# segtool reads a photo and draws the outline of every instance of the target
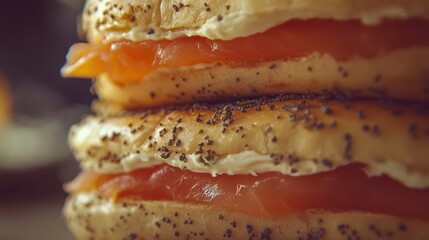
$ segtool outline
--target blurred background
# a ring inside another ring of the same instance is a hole
[[[66,196],[62,188],[63,183],[72,179],[80,171],[70,152],[67,145],[68,128],[85,114],[90,112],[89,105],[93,97],[89,92],[90,80],[62,79],[59,73],[69,47],[79,40],[77,36],[77,20],[83,4],[82,0],[25,0],[21,1],[3,1],[0,10],[0,240],[55,239],[67,240],[72,238],[61,221],[61,208]]]

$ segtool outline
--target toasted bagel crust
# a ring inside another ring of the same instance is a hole
[[[366,165],[368,174],[373,175],[386,174],[411,187],[429,187],[429,165],[427,159],[429,153],[429,114],[419,113],[411,106],[395,104],[381,107],[377,102],[364,100],[347,103],[321,100],[284,100],[291,97],[286,95],[271,99],[265,98],[218,106],[196,106],[180,109],[167,110],[156,113],[140,112],[118,114],[114,116],[88,117],[72,128],[70,135],[70,144],[73,152],[83,168],[102,173],[130,171],[138,168],[147,167],[164,163],[198,172],[204,172],[214,174],[252,174],[271,171],[298,176],[331,170],[336,167],[358,162]],[[420,106],[419,111],[428,111],[428,107]],[[288,160],[292,157],[299,160],[292,163]]]
[[[307,239],[317,240],[370,239],[383,239],[400,240],[404,239],[425,240],[429,234],[429,222],[407,219],[385,215],[362,212],[334,212],[319,210],[311,210],[293,213],[281,218],[272,219],[266,218],[260,218],[207,206],[172,202],[131,200],[125,200],[118,202],[107,200],[90,193],[80,193],[69,197],[64,208],[64,221],[76,238],[81,240],[88,239],[100,240],[109,239],[136,239],[140,240],[153,239],[256,239],[286,240]]]
[[[429,48],[410,48],[396,51],[370,59],[357,58],[347,61],[338,61],[328,55],[314,54],[310,56],[292,60],[284,60],[265,62],[249,66],[231,66],[227,64],[221,64],[199,65],[191,67],[160,69],[143,77],[135,83],[118,86],[105,75],[99,77],[95,84],[95,90],[100,98],[104,101],[122,105],[127,108],[154,107],[162,105],[196,102],[218,101],[220,99],[235,99],[252,96],[260,96],[279,93],[296,93],[319,92],[335,89],[349,92],[359,96],[367,96],[374,97],[387,96],[398,99],[417,100],[429,101]]]
[[[237,1],[229,0],[210,0],[204,1],[182,0],[109,0],[105,1],[87,0],[83,16],[83,28],[87,33],[90,42],[127,40],[138,41],[149,39],[171,39],[184,36],[200,36],[212,39],[220,39],[225,40],[252,35],[258,32],[262,32],[272,27],[292,19],[304,19],[317,18],[343,20],[348,19],[358,19],[365,23],[372,24],[386,18],[407,18],[416,17],[429,18],[429,6],[426,0],[357,0],[262,0],[258,1],[250,0]]]

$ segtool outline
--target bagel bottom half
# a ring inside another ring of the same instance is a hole
[[[218,208],[201,205],[161,201],[147,201],[128,199],[122,200],[117,202],[103,198],[94,193],[80,193],[69,196],[64,208],[64,220],[77,239],[133,239],[137,240],[158,239],[268,239],[301,240],[386,239],[397,240],[401,239],[425,240],[429,235],[429,223],[419,220],[411,220],[387,215],[362,212],[336,212],[321,210],[310,210],[291,213],[284,217],[271,219],[251,216],[236,212],[226,211]]]
[[[94,89],[100,99],[106,102],[118,104],[131,109],[137,109],[143,107],[154,107],[163,105],[198,102],[215,102],[221,99],[237,99],[283,93],[297,93],[320,92],[336,90],[340,90],[356,96],[377,97],[389,96],[398,99],[425,101],[429,100],[429,88],[427,82],[427,77],[429,73],[429,47],[415,47],[395,51],[369,59],[359,58],[347,61],[338,61],[329,55],[317,53],[292,60],[281,60],[256,63],[246,66],[221,63],[213,64],[201,64],[193,66],[177,68],[161,68],[131,83],[118,85],[106,74],[99,76],[94,84]]]

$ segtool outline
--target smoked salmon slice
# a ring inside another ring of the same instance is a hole
[[[147,74],[161,67],[180,67],[211,63],[227,63],[233,65],[244,65],[262,61],[289,59],[308,56],[316,52],[333,56],[336,60],[346,60],[355,57],[370,58],[399,48],[429,46],[429,21],[416,19],[404,21],[387,21],[379,25],[366,26],[357,21],[316,20],[294,20],[273,28],[263,33],[228,41],[212,40],[200,37],[186,37],[170,40],[132,42],[124,41],[102,44],[96,44],[80,43],[73,46],[68,55],[66,64],[62,71],[62,76],[92,78],[102,74],[108,74],[113,81],[119,84],[131,83],[138,80]]]
[[[247,175],[221,175],[213,178],[210,174],[192,172],[167,165],[162,165],[146,169],[141,169],[128,173],[103,175],[87,172],[83,172],[73,181],[66,186],[66,190],[71,193],[80,192],[97,191],[101,196],[117,200],[125,198],[136,198],[144,200],[162,200],[203,204],[262,217],[279,217],[295,211],[313,209],[323,209],[335,211],[363,211],[388,214],[404,217],[429,220],[429,188],[421,189],[410,189],[386,176],[368,177],[363,170],[363,166],[357,164],[338,168],[332,171],[306,176],[293,177],[276,173],[264,173],[257,176]]]

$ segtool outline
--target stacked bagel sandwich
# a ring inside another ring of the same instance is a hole
[[[374,1],[366,0],[239,1],[217,0],[206,1],[104,0],[87,0],[81,21],[89,42],[76,44],[71,49],[62,72],[64,76],[94,78],[94,91],[101,99],[93,104],[94,113],[71,128],[69,141],[71,148],[82,169],[82,173],[65,187],[70,194],[64,208],[64,220],[77,239],[330,239],[426,239],[429,234],[429,19],[429,6],[425,0]]]

